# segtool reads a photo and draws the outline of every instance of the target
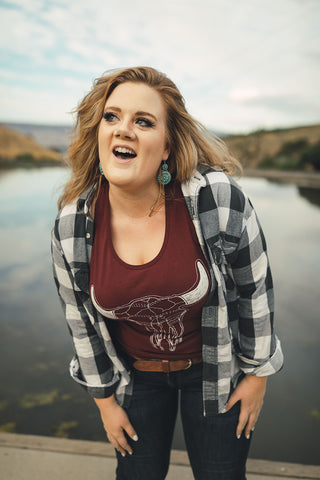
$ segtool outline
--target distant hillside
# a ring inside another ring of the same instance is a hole
[[[240,161],[245,168],[262,168],[286,170],[297,170],[301,169],[312,170],[320,170],[320,125],[310,126],[269,131],[259,131],[246,135],[238,135],[226,137],[224,140],[230,150]]]
[[[66,152],[69,145],[70,140],[69,136],[72,129],[72,125],[42,125],[19,123],[5,123],[4,125],[13,130],[26,135],[31,138],[32,138],[40,145],[51,150],[54,150],[62,153]]]
[[[309,126],[268,131],[264,130],[253,132],[246,135],[221,135],[231,151],[240,161],[245,169],[301,170],[313,171],[320,170],[320,125]],[[58,152],[62,154],[67,151],[71,126],[34,125],[30,124],[7,124],[0,126],[0,163],[8,162],[12,165],[25,164],[29,160],[37,163],[61,160],[61,156]]]
[[[42,147],[34,140],[26,135],[17,132],[10,129],[3,125],[0,125],[0,166],[5,167],[23,166],[32,165],[58,165],[62,160],[62,155],[55,151]]]

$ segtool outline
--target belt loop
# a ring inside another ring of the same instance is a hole
[[[170,373],[170,361],[168,360],[161,360],[163,372],[168,373]]]

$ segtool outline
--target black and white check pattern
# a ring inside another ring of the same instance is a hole
[[[282,367],[283,359],[280,343],[273,330],[273,286],[263,233],[251,203],[233,178],[222,172],[200,165],[193,178],[182,185],[182,190],[202,248],[209,264],[212,282],[211,291],[202,312],[204,415],[222,413],[229,397],[231,382],[235,385],[241,373],[260,376],[272,375]],[[103,398],[115,393],[119,403],[124,406],[129,402],[132,391],[132,383],[130,375],[115,350],[103,317],[93,306],[89,294],[89,269],[94,230],[89,210],[95,186],[81,195],[78,201],[64,207],[58,214],[52,237],[52,248],[54,276],[76,352],[70,364],[70,375],[94,397]]]

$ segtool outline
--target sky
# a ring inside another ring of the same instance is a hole
[[[58,125],[70,125],[75,120],[71,112],[91,88],[93,80],[110,69],[141,65],[152,66],[166,73],[176,84],[184,96],[188,111],[207,127],[219,132],[242,133],[254,130],[320,124],[320,0],[72,0],[0,0],[0,122],[13,122]]]

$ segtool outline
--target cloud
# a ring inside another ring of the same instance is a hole
[[[42,53],[53,47],[54,43],[54,32],[28,14],[25,10],[8,9],[3,7],[0,10],[0,15],[2,19],[1,25],[0,48],[11,54],[25,56],[34,60],[42,56]]]
[[[72,122],[69,112],[76,106],[75,96],[79,98],[85,94],[85,89],[78,88],[75,95],[75,89],[71,88],[65,88],[62,83],[59,87],[59,91],[51,91],[47,88],[42,90],[33,89],[29,89],[22,86],[12,86],[0,83],[1,96],[0,99],[0,109],[2,115],[6,114],[5,121],[12,122],[17,121],[17,116],[20,122],[31,123],[42,123],[41,120],[46,123],[51,124],[63,124]]]
[[[309,98],[297,97],[289,94],[283,93],[267,93],[265,94],[256,92],[258,93],[246,97],[242,97],[240,101],[244,106],[262,107],[279,112],[287,114],[292,114],[299,115],[304,112],[307,111],[311,112],[316,110],[319,111],[320,103],[319,99],[315,99],[312,103]]]
[[[54,100],[47,99],[47,103],[54,112],[54,117],[65,123],[65,112],[78,103],[80,96],[90,88],[92,80],[110,68],[138,65],[152,65],[167,73],[177,84],[186,98],[190,111],[204,123],[211,125],[228,124],[240,127],[245,123],[250,128],[258,124],[268,124],[272,108],[272,123],[279,116],[279,122],[289,124],[292,112],[288,97],[297,98],[301,109],[306,108],[318,93],[320,42],[317,21],[320,11],[320,3],[312,0],[301,2],[285,0],[271,6],[267,0],[257,3],[252,0],[227,0],[223,2],[216,0],[165,0],[161,2],[151,2],[124,0],[120,3],[99,1],[70,0],[66,3],[61,0],[12,0],[10,4],[0,1],[1,29],[0,49],[2,54],[2,84],[6,86],[6,92],[17,96],[5,100],[6,108],[1,115],[19,120],[21,113],[16,106],[24,103],[24,94],[28,105],[35,89],[43,100],[46,89],[58,93]],[[46,114],[39,102],[32,114],[45,122],[49,122],[52,115]],[[262,93],[241,100],[240,93],[249,91]],[[275,106],[271,108],[271,98],[275,99]],[[239,123],[239,119],[244,116],[246,120]]]

